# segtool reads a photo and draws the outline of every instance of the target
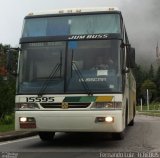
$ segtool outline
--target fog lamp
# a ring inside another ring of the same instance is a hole
[[[110,123],[114,122],[114,118],[110,116],[109,116],[105,118],[105,121],[109,123]]]
[[[34,117],[21,117],[19,118],[20,128],[24,128],[26,129],[29,128],[27,129],[32,128],[36,128],[36,121]]]
[[[27,118],[25,117],[20,117],[20,122],[26,122],[27,120]]]

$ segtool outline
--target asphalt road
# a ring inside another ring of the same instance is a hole
[[[132,127],[127,127],[124,140],[116,141],[118,140],[112,140],[111,136],[106,134],[94,133],[56,133],[55,137],[54,142],[50,143],[44,142],[41,141],[38,136],[31,137],[12,141],[2,142],[0,144],[0,153],[1,151],[0,157],[9,157],[19,158],[24,157],[22,158],[28,157],[41,158],[41,157],[45,158],[49,157],[62,158],[79,158],[83,157],[90,158],[90,157],[101,158],[108,157],[108,153],[113,152],[126,152],[129,154],[129,152],[135,153],[139,153],[156,154],[160,151],[160,118],[140,115],[137,115],[135,119],[135,125]],[[122,157],[131,157],[132,155],[126,155]],[[143,156],[145,155],[138,155],[137,157]],[[158,157],[155,154],[154,157]]]

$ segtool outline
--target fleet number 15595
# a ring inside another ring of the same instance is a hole
[[[26,97],[26,102],[54,102],[54,97]]]

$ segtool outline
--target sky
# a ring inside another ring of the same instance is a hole
[[[160,0],[0,0],[0,7],[1,5],[0,14],[0,43],[5,44],[9,44],[13,47],[18,46],[21,34],[24,16],[31,12],[53,10],[58,8],[87,7],[95,7],[114,6],[119,7],[122,12],[124,19],[129,39],[132,45],[136,50],[136,59],[139,63],[143,63],[147,61],[151,63],[155,60],[155,50],[158,41],[160,46],[160,17],[159,19],[160,11]]]

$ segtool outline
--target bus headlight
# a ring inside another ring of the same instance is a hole
[[[122,102],[96,102],[92,104],[91,108],[94,109],[105,109],[103,108],[108,109],[117,109],[122,108]]]
[[[39,106],[35,103],[16,103],[15,105],[15,109],[18,110],[19,110],[22,109],[20,110],[27,109],[39,109]]]

